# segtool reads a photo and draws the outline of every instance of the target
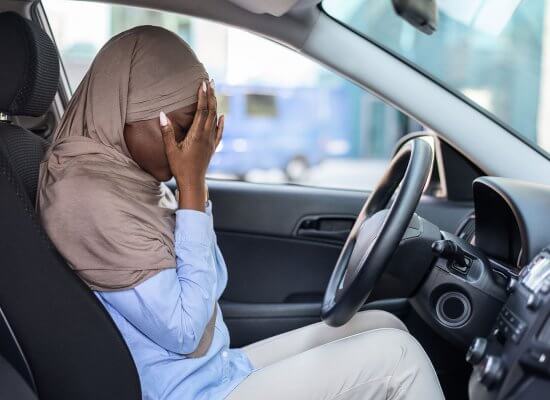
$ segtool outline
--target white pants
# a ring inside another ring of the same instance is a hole
[[[374,310],[358,313],[347,325],[337,328],[332,328],[323,323],[314,324],[255,343],[244,348],[256,370],[229,395],[230,400],[320,399],[331,400],[379,400],[416,399],[420,400],[443,399],[443,394],[431,363],[421,346],[407,331],[403,323],[389,313]]]

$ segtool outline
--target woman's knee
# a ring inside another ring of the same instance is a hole
[[[366,331],[376,329],[387,328],[400,330],[408,332],[408,330],[403,322],[397,317],[395,315],[383,310],[367,310],[359,312],[350,320],[348,324],[356,325],[359,331]]]
[[[384,350],[382,356],[391,358],[389,365],[393,365],[393,369],[391,373],[391,377],[388,383],[388,393],[390,398],[411,398],[443,399],[443,394],[434,369],[432,364],[428,356],[418,341],[411,335],[405,331],[397,329],[382,329],[372,332],[377,336],[382,338],[379,344]]]
[[[316,354],[316,361],[322,360],[332,367],[331,371],[339,371],[333,377],[340,387],[355,388],[363,392],[373,394],[363,398],[380,398],[373,393],[385,392],[383,398],[400,399],[443,399],[442,393],[434,370],[429,359],[420,344],[405,330],[393,328],[379,328],[360,333],[332,342],[313,350]],[[301,357],[308,357],[306,352]]]

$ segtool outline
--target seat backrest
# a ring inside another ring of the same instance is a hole
[[[48,147],[48,142],[42,138],[23,128],[10,123],[0,121],[0,148],[2,148],[4,154],[8,159],[13,170],[20,180],[32,204],[35,204],[39,170],[39,165]]]
[[[4,117],[0,124],[0,307],[27,362],[36,386],[38,397],[42,400],[97,399],[136,400],[141,399],[139,380],[136,369],[125,342],[108,314],[94,295],[72,271],[50,242],[41,227],[33,206],[39,162],[45,143],[28,131],[9,123]],[[14,13],[0,13],[0,37],[2,41],[2,62],[0,66],[0,116],[18,115],[37,116],[43,114],[50,106],[57,89],[59,69],[56,49],[47,35],[33,23]]]

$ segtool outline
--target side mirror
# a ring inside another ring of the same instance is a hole
[[[438,10],[436,0],[392,0],[393,6],[396,13],[402,18],[408,22],[414,27],[424,33],[430,35],[437,30],[438,16]]]

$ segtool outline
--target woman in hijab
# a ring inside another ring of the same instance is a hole
[[[229,335],[217,302],[227,284],[227,270],[213,231],[211,204],[207,199],[205,177],[209,162],[222,136],[224,119],[217,116],[214,84],[189,46],[173,33],[158,27],[141,26],[115,36],[99,52],[68,106],[41,167],[37,206],[45,229],[58,249],[82,280],[90,287],[107,310],[124,337],[138,370],[144,399],[237,399],[324,398],[328,399],[441,398],[441,391],[426,355],[397,319],[381,312],[360,313],[347,326],[336,329],[317,324],[240,349],[229,349]],[[163,182],[173,177],[177,180],[180,195],[177,200]]]

